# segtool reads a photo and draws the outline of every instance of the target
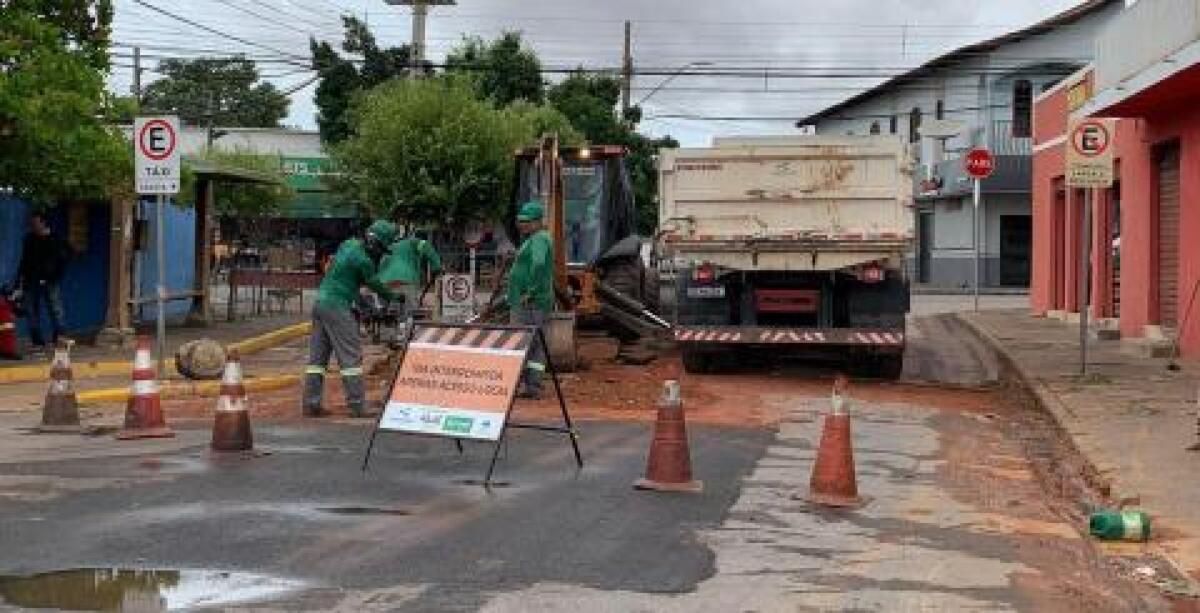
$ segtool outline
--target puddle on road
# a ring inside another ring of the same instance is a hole
[[[199,570],[75,569],[21,577],[0,575],[0,603],[31,608],[49,608],[73,611],[119,611],[125,613],[150,613],[264,600],[298,590],[305,585],[300,582],[253,574]]]

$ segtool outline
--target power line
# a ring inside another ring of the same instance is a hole
[[[181,16],[151,4],[143,0],[133,0],[138,4],[154,11],[192,26],[219,36],[250,46],[270,51],[285,56],[291,56],[297,59],[305,59],[282,51],[235,35],[222,32],[203,24]]]

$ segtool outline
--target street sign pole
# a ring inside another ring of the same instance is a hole
[[[165,356],[166,352],[166,327],[165,316],[166,282],[166,261],[164,236],[165,214],[165,195],[157,195],[156,230],[157,286],[157,339],[158,377],[160,381],[166,378]]]
[[[973,295],[974,311],[979,312],[980,294],[981,260],[980,249],[981,235],[979,228],[982,186],[982,181],[994,173],[996,165],[995,159],[989,150],[982,148],[977,148],[970,151],[964,159],[964,169],[973,182],[972,239],[973,263]]]
[[[1078,121],[1071,121],[1068,126],[1068,143],[1066,159],[1067,187],[1086,189],[1084,208],[1079,232],[1080,240],[1077,303],[1079,307],[1080,339],[1080,375],[1087,375],[1088,330],[1090,317],[1092,264],[1091,259],[1092,218],[1097,189],[1110,189],[1114,181],[1114,154],[1112,145],[1115,125],[1111,119],[1088,118]]]
[[[165,228],[165,197],[179,193],[180,187],[180,159],[179,146],[180,124],[177,117],[165,116],[161,117],[140,117],[135,119],[133,136],[135,168],[135,192],[140,195],[152,195],[156,196],[155,229],[155,246],[157,267],[156,294],[155,299],[157,308],[156,345],[158,379],[166,378],[166,302],[167,298]]]
[[[980,273],[979,214],[981,198],[981,179],[975,178],[973,182],[973,213],[972,217],[973,235],[973,256],[974,272],[973,293],[974,311],[978,313],[980,305]]]
[[[1079,279],[1080,327],[1080,375],[1087,375],[1087,341],[1090,305],[1091,239],[1091,230],[1092,208],[1095,201],[1095,188],[1086,190],[1086,195],[1080,235],[1081,239]]]

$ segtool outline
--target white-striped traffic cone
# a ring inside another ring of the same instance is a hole
[[[73,386],[73,376],[70,359],[70,351],[73,341],[61,339],[56,347],[50,370],[50,384],[44,403],[41,424],[35,429],[40,432],[55,432],[78,433],[81,429],[76,395]]]
[[[127,405],[124,428],[116,437],[122,440],[145,438],[165,438],[175,436],[174,432],[166,425],[161,406],[160,385],[156,378],[155,369],[151,353],[151,341],[149,337],[142,336],[138,338],[133,366],[131,392]]]
[[[230,349],[225,367],[216,410],[211,445],[212,449],[218,451],[247,451],[253,449],[253,439],[248,407],[248,401],[243,382],[242,369],[238,352]]]

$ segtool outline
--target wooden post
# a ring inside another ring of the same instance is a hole
[[[133,220],[134,203],[130,198],[118,197],[110,201],[109,272],[105,325],[99,342],[118,345],[123,344],[125,334],[132,328],[131,308],[129,300],[132,294]]]
[[[195,241],[195,294],[189,316],[189,324],[207,326],[212,324],[211,302],[209,294],[211,275],[212,233],[212,212],[215,207],[215,184],[211,178],[200,182],[197,189],[201,192],[196,200]]]

